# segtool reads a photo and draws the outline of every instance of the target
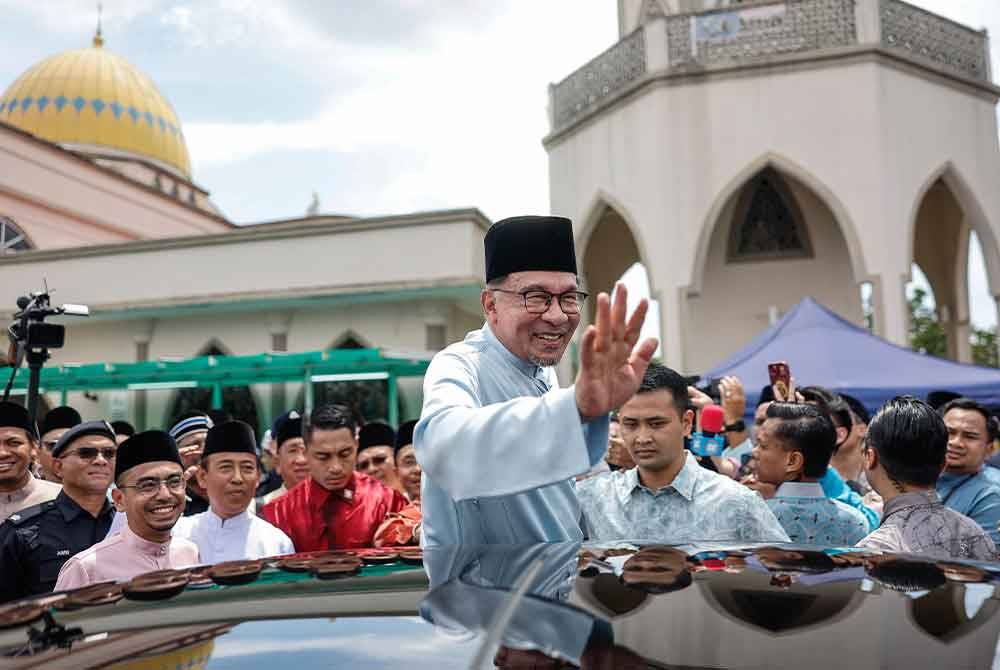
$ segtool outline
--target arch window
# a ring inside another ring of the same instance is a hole
[[[259,425],[259,418],[257,406],[252,390],[246,386],[227,386],[222,389],[222,411],[231,417],[245,422],[257,429]],[[175,419],[185,413],[194,410],[208,412],[212,409],[212,392],[210,388],[199,387],[182,389],[176,392],[165,422],[167,430]],[[217,343],[213,342],[200,351],[199,356],[208,356],[223,357],[228,355]]]
[[[28,250],[32,247],[25,234],[18,227],[12,219],[8,217],[0,216],[0,249],[4,255]]]
[[[793,195],[784,180],[777,171],[767,168],[757,175],[746,187],[737,205],[728,246],[728,260],[732,262],[812,257],[812,249],[807,229]]]

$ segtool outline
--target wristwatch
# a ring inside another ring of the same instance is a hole
[[[746,430],[746,426],[745,421],[741,419],[732,424],[728,424],[724,426],[724,432],[743,432]]]

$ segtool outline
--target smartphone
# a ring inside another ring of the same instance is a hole
[[[787,398],[789,390],[791,386],[791,377],[789,365],[786,361],[768,363],[768,371],[771,384],[781,396]]]

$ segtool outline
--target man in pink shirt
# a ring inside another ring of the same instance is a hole
[[[127,524],[117,533],[70,558],[61,568],[54,591],[71,589],[111,580],[123,581],[144,573],[156,570],[186,567],[199,563],[198,547],[188,540],[171,537],[174,526],[184,511],[186,486],[181,461],[175,441],[164,431],[148,431],[132,436],[118,447],[115,469],[115,480],[117,487],[112,493],[116,508],[126,514]]]

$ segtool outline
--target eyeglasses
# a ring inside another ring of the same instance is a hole
[[[185,486],[185,481],[182,475],[174,475],[164,479],[156,478],[151,478],[143,479],[131,486],[120,486],[119,489],[134,488],[139,494],[148,496],[157,493],[162,485],[166,485],[167,489],[172,492],[178,492],[183,490]]]
[[[557,299],[561,309],[566,315],[574,315],[579,313],[582,306],[588,296],[587,292],[577,291],[568,291],[561,294],[553,294],[539,290],[532,290],[520,292],[496,288],[490,290],[518,295],[522,297],[527,312],[534,314],[543,314],[548,311],[553,299]]]
[[[75,453],[81,460],[88,461],[94,461],[99,453],[105,460],[110,461],[116,458],[117,448],[113,447],[105,447],[101,448],[93,447],[82,447],[75,450],[67,452],[60,457],[64,458]]]

